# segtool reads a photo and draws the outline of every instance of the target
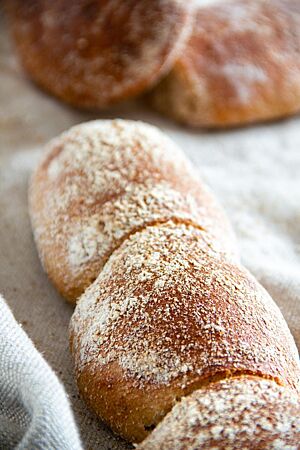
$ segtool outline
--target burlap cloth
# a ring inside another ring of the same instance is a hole
[[[204,132],[182,128],[149,111],[141,104],[125,105],[121,108],[98,115],[89,115],[75,111],[47,96],[28,81],[18,66],[4,28],[2,28],[0,38],[0,134],[1,138],[0,157],[0,289],[16,317],[62,381],[70,397],[84,444],[87,449],[118,449],[127,447],[89,413],[79,397],[73,380],[72,363],[68,349],[68,324],[73,309],[60,298],[42,270],[32,238],[27,207],[27,190],[28,178],[43,150],[44,143],[73,124],[95,118],[119,117],[144,120],[159,126],[179,143],[198,169],[200,174],[213,189],[227,211],[237,234],[244,263],[268,290],[280,307],[293,333],[299,348],[300,342],[300,129],[300,119],[296,118],[278,123],[225,132]]]

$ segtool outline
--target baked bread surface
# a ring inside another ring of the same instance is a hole
[[[299,387],[299,368],[297,351],[287,326],[274,302],[266,292],[244,268],[232,264],[211,249],[205,240],[205,233],[190,226],[168,223],[158,226],[151,226],[131,236],[112,255],[99,276],[81,297],[71,321],[70,332],[79,390],[86,401],[110,426],[113,430],[129,441],[139,442],[149,433],[180,398],[217,379],[250,373],[275,380],[279,384],[289,386],[296,391]]]
[[[63,296],[73,303],[96,278],[111,254],[128,236],[149,224],[163,223],[171,219],[178,222],[192,223],[197,227],[205,229],[212,246],[232,260],[238,259],[235,239],[227,218],[212,194],[200,181],[177,146],[155,127],[138,122],[116,120],[91,122],[76,126],[48,144],[45,155],[31,181],[29,200],[34,233],[40,256],[45,269],[49,276]]]
[[[264,450],[298,450],[300,446],[300,409],[298,397],[292,392],[282,388],[270,380],[257,379],[253,377],[241,377],[220,381],[194,393],[175,406],[153,433],[137,448],[141,450],[196,450],[200,449],[239,450],[251,450],[255,449]]]
[[[102,108],[119,101],[125,100],[142,92],[151,86],[164,74],[168,71],[178,56],[190,31],[191,23],[190,2],[177,0],[50,0],[8,0],[7,5],[16,48],[23,66],[31,78],[50,93],[74,106],[86,108]]]
[[[198,8],[192,32],[184,51],[180,55],[169,74],[154,89],[148,99],[157,110],[186,124],[198,127],[223,127],[238,126],[255,122],[278,119],[299,112],[300,105],[300,4],[297,0],[234,0],[221,2],[207,7]]]

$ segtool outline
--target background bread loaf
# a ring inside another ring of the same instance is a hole
[[[19,0],[6,1],[16,49],[22,64],[30,78],[53,95],[77,107],[92,109],[101,109],[146,92],[154,88],[148,96],[151,104],[159,111],[185,124],[201,127],[230,127],[285,117],[299,112],[300,108],[300,8],[298,0],[231,0],[221,1],[139,0],[78,0],[74,2],[67,0],[37,0],[26,2]]]
[[[188,125],[207,127],[227,127],[280,118],[300,111],[300,3],[296,0],[233,0],[220,2],[214,5],[198,8],[195,19],[193,30],[184,51],[180,55],[169,74],[154,89],[150,96],[150,101],[156,109]]]
[[[181,50],[190,30],[191,21],[190,1],[170,0],[56,0],[33,0],[29,1],[17,0],[7,0],[7,4],[15,45],[22,64],[30,77],[50,93],[74,106],[88,108],[102,108],[140,93],[151,86],[164,74],[168,71]]]
[[[160,448],[167,428],[178,420],[176,411],[183,411],[177,432],[167,448],[198,448],[180,445],[183,439],[203,439],[203,432],[208,432],[208,449],[214,444],[209,420],[205,429],[191,427],[191,434],[186,435],[188,417],[185,411],[190,403],[196,422],[201,415],[194,402],[213,402],[216,394],[229,402],[219,410],[220,428],[228,429],[227,407],[235,410],[240,394],[246,393],[246,403],[262,428],[267,410],[272,408],[272,400],[261,393],[266,385],[274,395],[274,404],[287,405],[286,415],[270,416],[270,426],[256,437],[271,442],[277,440],[279,423],[299,408],[300,373],[298,352],[288,328],[279,310],[269,295],[239,262],[232,232],[219,206],[199,181],[180,151],[156,129],[148,125],[118,120],[79,125],[51,143],[49,150],[33,177],[30,192],[31,217],[39,250],[46,268],[60,290],[71,299],[76,293],[85,290],[76,307],[70,326],[70,341],[79,391],[90,407],[116,432],[129,441],[140,442],[151,432],[170,410],[171,412],[145,444],[146,448]],[[83,226],[84,234],[90,232],[91,218],[105,229],[113,230],[112,234],[100,234],[101,228],[88,235],[83,248],[96,242],[93,258],[82,260],[75,275],[70,264],[70,238],[78,225]],[[243,411],[239,411],[236,439],[239,445],[250,445],[251,433],[242,433]],[[286,443],[294,442],[300,434],[299,426],[295,420],[295,426],[287,430]],[[249,405],[249,391],[255,396],[253,407]],[[222,442],[225,448],[230,439],[224,434]],[[103,211],[107,206],[113,212],[103,217]],[[182,397],[187,398],[172,410]],[[104,253],[101,246],[109,243]],[[127,218],[123,227],[122,214]]]

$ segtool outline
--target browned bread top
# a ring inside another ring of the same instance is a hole
[[[140,441],[172,407],[177,399],[216,379],[239,374],[250,373],[273,379],[280,384],[299,389],[299,367],[297,350],[286,324],[278,308],[266,292],[246,270],[228,262],[205,241],[205,233],[190,226],[168,223],[150,227],[129,237],[112,255],[97,279],[80,299],[71,322],[71,347],[75,360],[79,389],[90,406],[117,432],[130,441]]]
[[[44,267],[60,292],[73,302],[98,275],[109,256],[129,235],[149,224],[162,223],[171,219],[178,222],[192,223],[197,227],[205,230],[213,246],[230,259],[238,259],[235,241],[231,228],[225,215],[213,196],[200,181],[177,146],[161,132],[152,126],[137,122],[116,120],[112,121],[97,121],[79,125],[50,142],[46,154],[32,179],[29,197],[32,223],[38,248]]]
[[[161,111],[189,125],[209,127],[223,127],[278,118],[300,111],[300,2],[296,0],[231,0],[198,9],[193,31],[185,49],[181,54],[170,73],[154,90],[151,96],[152,103]]]
[[[200,449],[237,450],[300,450],[300,408],[299,399],[292,391],[282,388],[272,381],[249,377],[239,377],[220,381],[195,392],[177,404],[146,440],[138,446],[138,450],[196,450]]]
[[[15,43],[22,63],[30,76],[45,89],[61,99],[79,107],[100,108],[140,93],[151,85],[163,74],[167,72],[179,53],[190,29],[189,1],[173,0],[50,0],[7,0]]]

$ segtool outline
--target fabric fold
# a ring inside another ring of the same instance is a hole
[[[0,294],[0,448],[8,449],[26,450],[30,449],[41,450],[49,449],[70,450],[78,450],[82,449],[78,432],[67,397],[63,387],[52,370],[34,346],[32,342],[16,321]]]

